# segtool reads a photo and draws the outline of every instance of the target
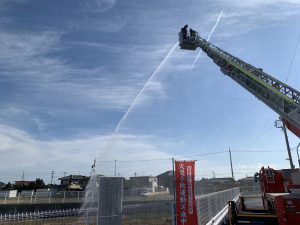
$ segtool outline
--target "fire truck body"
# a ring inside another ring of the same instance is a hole
[[[300,173],[298,169],[292,169],[276,170],[269,168],[262,168],[259,174],[259,178],[262,189],[264,207],[272,214],[277,216],[279,225],[293,225],[300,224]]]

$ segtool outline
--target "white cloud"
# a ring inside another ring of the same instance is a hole
[[[230,7],[259,7],[268,5],[269,6],[280,4],[282,6],[285,4],[300,5],[300,1],[298,0],[246,0],[242,1],[236,0],[232,0],[229,5],[227,0],[217,0],[213,2],[222,3],[220,4],[226,5]]]
[[[107,11],[114,7],[117,2],[117,0],[84,0],[85,4],[86,4],[87,8],[89,11],[98,12],[102,12]]]
[[[1,0],[0,3],[0,11],[9,8],[9,6],[10,6],[17,3],[18,4],[24,4],[28,2],[29,1],[31,0]]]
[[[16,33],[1,32],[0,37],[2,44],[2,49],[0,55],[0,67],[2,71],[1,80],[14,80],[18,82],[19,90],[24,91],[28,96],[31,92],[40,94],[32,96],[32,100],[39,98],[48,99],[56,99],[57,102],[61,101],[68,104],[76,104],[81,103],[91,107],[109,109],[123,109],[127,107],[136,94],[138,87],[138,78],[135,74],[131,79],[114,79],[113,76],[108,76],[111,72],[102,67],[98,68],[84,69],[78,68],[74,65],[68,64],[62,57],[62,52],[64,49],[60,41],[63,33],[51,31],[53,32],[24,33],[20,34]],[[58,56],[48,56],[53,53],[57,53]],[[78,100],[75,103],[74,99]],[[22,98],[26,98],[26,95]]]
[[[300,5],[300,1],[296,0],[248,0],[244,1],[234,0],[229,5],[227,0],[218,0],[214,2],[214,3],[223,9],[223,16],[220,22],[220,26],[217,31],[215,35],[221,37],[230,37],[234,35],[248,33],[254,30],[258,27],[267,27],[276,26],[285,22],[285,20],[295,15],[299,15]]]
[[[37,79],[39,80],[49,78],[47,79],[53,78],[53,73],[64,72],[66,66],[58,58],[54,58],[46,57],[46,54],[53,53],[59,49],[58,44],[62,33],[58,32],[21,33],[11,33],[3,31],[0,34],[0,40],[2,44],[2,50],[0,54],[0,63],[1,69],[3,74],[13,73],[13,78],[10,74],[5,78],[19,79]],[[2,79],[6,77],[2,75]]]
[[[85,20],[83,24],[81,25],[80,29],[85,30],[91,30],[101,32],[116,33],[122,29],[128,22],[128,18],[123,16],[114,16],[112,17],[107,18],[89,19]]]
[[[16,105],[12,104],[9,104],[5,105],[1,105],[1,108],[0,115],[5,116],[12,116],[25,115],[29,115],[29,112],[22,108]]]
[[[93,160],[97,156],[97,164],[98,172],[108,175],[113,175],[112,167],[107,169],[104,165],[113,165],[113,160],[118,160],[118,171],[125,176],[133,175],[134,172],[151,174],[155,175],[165,170],[170,169],[171,165],[169,163],[172,157],[167,153],[158,148],[150,142],[152,137],[146,136],[125,135],[103,136],[94,136],[78,138],[74,138],[63,140],[39,140],[34,138],[24,131],[0,124],[0,151],[1,155],[0,162],[0,170],[13,172],[16,171],[36,171],[35,175],[42,176],[52,170],[62,173],[62,171],[81,171],[88,173]],[[4,175],[0,172],[0,180],[4,180],[14,179]],[[158,159],[167,159],[164,166],[160,160],[155,160],[147,162],[142,162],[145,160]],[[158,164],[162,165],[154,169],[153,165]]]

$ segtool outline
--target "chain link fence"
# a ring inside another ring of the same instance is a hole
[[[9,197],[9,191],[0,191],[0,204],[27,204],[50,203],[66,203],[83,202],[86,195],[86,191],[52,191],[48,193],[35,192],[31,191],[17,193],[16,197]],[[174,199],[172,191],[168,193],[161,192],[156,196],[147,197],[143,196],[136,196],[129,192],[124,192],[124,201],[131,200],[139,200],[152,199],[150,200],[157,199],[155,200],[162,199],[166,199],[170,200]],[[207,188],[195,188],[195,195],[203,195],[222,190],[224,189],[213,188],[215,189]],[[260,187],[242,187],[240,192],[251,192],[260,193]]]
[[[123,201],[122,216],[122,225],[172,225],[174,216],[173,212],[174,204],[173,196],[170,195],[166,195],[159,198],[128,198]],[[97,212],[96,208],[87,208],[85,209],[55,210],[43,212],[23,213],[0,215],[0,223],[6,225],[54,225],[96,225]],[[233,199],[239,195],[239,188],[235,188],[231,189],[208,194],[196,196],[196,200],[198,217],[198,225],[204,225],[220,211],[226,206],[228,201]]]
[[[40,192],[28,191],[24,191],[17,193],[14,197],[10,196],[10,192],[8,191],[1,191],[0,194],[0,205],[3,204],[26,204],[47,203],[53,203],[82,202],[85,196],[85,192],[83,191],[54,191]]]

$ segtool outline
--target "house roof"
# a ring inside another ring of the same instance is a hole
[[[167,171],[158,175],[157,176],[157,177],[164,176],[168,176],[172,177],[173,175],[173,170],[168,170],[170,171]]]
[[[253,177],[248,177],[237,180],[241,182],[242,180],[242,182],[245,181],[254,181],[254,177],[252,176]]]
[[[67,175],[69,176],[62,177],[57,180],[87,180],[91,178],[89,176],[77,175]]]
[[[25,183],[35,183],[37,181],[24,180],[18,180],[20,181],[16,181],[14,182]]]
[[[157,178],[154,176],[133,176],[135,177],[130,177],[130,179],[134,179],[145,178]]]
[[[225,182],[230,182],[235,181],[230,177],[227,177],[223,178],[214,178],[206,179],[202,179],[196,182],[201,182],[199,183],[203,182],[210,183]]]

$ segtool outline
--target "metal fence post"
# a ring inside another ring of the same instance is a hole
[[[172,221],[172,225],[176,225],[175,217],[176,213],[175,211],[176,209],[175,204],[177,203],[173,202],[175,203],[171,204],[171,213],[172,219],[171,217]]]
[[[86,218],[85,216],[86,220],[86,225],[89,225],[89,210],[86,210]]]
[[[7,193],[9,192],[6,192],[4,202],[5,205],[6,203]]]

